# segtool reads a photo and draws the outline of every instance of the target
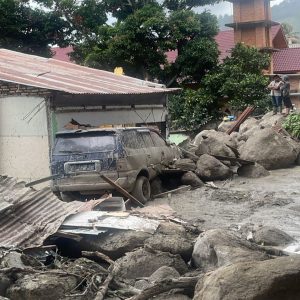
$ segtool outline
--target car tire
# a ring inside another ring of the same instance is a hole
[[[139,176],[136,181],[135,186],[132,192],[132,195],[138,200],[142,203],[145,204],[149,199],[150,201],[151,193],[151,189],[149,179],[143,176]]]

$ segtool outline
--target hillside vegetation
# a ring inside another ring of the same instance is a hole
[[[294,32],[299,32],[300,34],[300,19],[299,15],[300,9],[300,1],[298,0],[286,0],[281,3],[272,7],[272,19],[275,21],[282,23],[288,23],[292,25],[294,30]],[[220,29],[224,29],[226,23],[228,23],[232,22],[232,16],[229,15],[219,16],[218,20],[220,28]]]

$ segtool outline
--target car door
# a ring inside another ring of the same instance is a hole
[[[175,157],[173,149],[169,146],[166,142],[157,132],[153,131],[151,131],[150,134],[152,139],[155,146],[155,150],[158,154],[160,157],[160,163],[162,166],[166,166],[170,164],[173,160]]]
[[[145,154],[147,158],[147,165],[150,176],[150,177],[154,177],[160,169],[161,163],[161,155],[157,150],[153,141],[150,134],[150,130],[145,128],[141,129],[138,129],[138,134],[142,137],[145,147]]]

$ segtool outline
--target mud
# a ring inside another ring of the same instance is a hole
[[[158,199],[147,204],[153,206],[164,204],[169,204],[177,213],[182,218],[198,223],[200,222],[204,230],[216,228],[228,228],[235,229],[257,227],[262,225],[276,227],[286,232],[298,241],[300,241],[300,167],[276,170],[270,172],[268,177],[253,179],[247,179],[235,176],[232,180],[228,180],[224,182],[214,182],[220,189],[214,189],[206,187],[174,195],[168,198]]]

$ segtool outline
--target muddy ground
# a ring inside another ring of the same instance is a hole
[[[276,227],[284,231],[300,242],[300,166],[294,168],[275,170],[267,177],[252,179],[238,177],[222,182],[214,182],[220,189],[215,189],[204,187],[163,198],[148,203],[148,205],[154,206],[164,204],[168,204],[176,211],[177,215],[184,219],[193,221],[205,230],[215,228],[226,228],[237,229],[263,225]]]

